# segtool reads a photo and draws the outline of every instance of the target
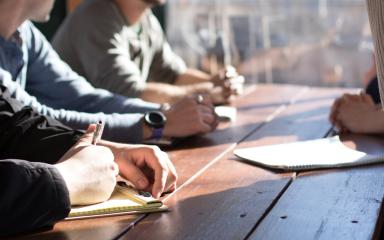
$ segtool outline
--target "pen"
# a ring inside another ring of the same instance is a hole
[[[94,145],[96,145],[101,138],[103,131],[104,127],[104,123],[102,121],[98,121],[96,125],[96,129],[93,134],[92,143]]]

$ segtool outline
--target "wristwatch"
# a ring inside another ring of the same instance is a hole
[[[166,123],[166,117],[162,112],[158,111],[153,111],[145,113],[144,117],[144,121],[146,125],[150,127],[152,130],[152,134],[151,138],[154,139],[158,139],[162,138],[163,132],[164,127]]]

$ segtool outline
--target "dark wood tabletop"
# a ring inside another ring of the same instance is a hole
[[[239,160],[232,154],[235,148],[281,143],[322,138],[330,135],[332,127],[327,119],[333,100],[346,92],[356,92],[352,89],[316,88],[302,86],[282,85],[258,85],[233,102],[238,111],[236,122],[223,122],[215,132],[202,136],[197,136],[182,140],[175,147],[166,149],[176,167],[179,177],[177,190],[163,199],[171,211],[166,213],[141,214],[58,222],[53,229],[19,236],[13,239],[380,239],[383,220],[381,211],[384,193],[384,165],[379,164],[361,167],[301,172],[288,172],[274,171],[256,166]],[[384,154],[384,140],[377,136],[347,135],[341,137],[347,146],[375,154]]]

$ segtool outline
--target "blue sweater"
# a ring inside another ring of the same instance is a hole
[[[8,88],[12,96],[26,105],[33,107],[40,113],[54,118],[74,128],[86,128],[88,124],[101,120],[106,123],[103,138],[123,142],[138,142],[142,140],[142,113],[152,110],[159,109],[159,105],[132,98],[128,99],[122,96],[92,87],[85,79],[74,72],[66,63],[62,61],[45,38],[28,20],[21,25],[17,32],[8,41],[0,37],[0,84]]]

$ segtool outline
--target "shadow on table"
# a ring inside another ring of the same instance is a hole
[[[56,240],[83,239],[89,240],[98,239],[112,239],[117,236],[128,226],[142,215],[127,215],[116,217],[103,217],[86,219],[80,220],[62,221],[56,224],[54,228],[42,228],[34,231],[28,232],[10,237],[5,239],[22,240],[43,240],[47,239],[52,240],[52,239]]]
[[[279,107],[283,105],[289,105],[291,104],[290,101],[281,101],[279,102],[270,103],[260,104],[251,104],[243,106],[237,107],[237,110],[240,111],[247,111],[257,109],[268,108],[275,107]],[[336,98],[340,96],[340,94],[328,94],[330,95],[319,97],[309,98],[297,100],[294,104],[303,104],[311,102],[322,101],[330,100]]]
[[[321,107],[310,110],[307,110],[299,112],[275,117],[271,122],[258,122],[243,124],[239,121],[222,129],[217,129],[209,134],[194,136],[179,140],[175,146],[163,148],[163,149],[168,150],[189,149],[214,146],[223,144],[244,142],[249,141],[255,141],[263,137],[280,136],[295,135],[297,141],[324,137],[330,129],[331,125],[328,120],[329,107]],[[314,131],[317,127],[319,130]]]
[[[229,189],[221,191],[209,192],[212,186],[203,184],[188,190],[188,192],[181,190],[184,198],[178,200],[178,193],[167,203],[170,207],[171,211],[167,213],[157,214],[153,214],[147,217],[125,235],[122,239],[198,239],[244,239],[271,206],[284,188],[289,183],[289,178],[280,178],[280,179],[255,182],[244,187],[234,187],[242,180],[236,181],[232,186],[227,186]],[[231,183],[224,183],[225,186]]]

